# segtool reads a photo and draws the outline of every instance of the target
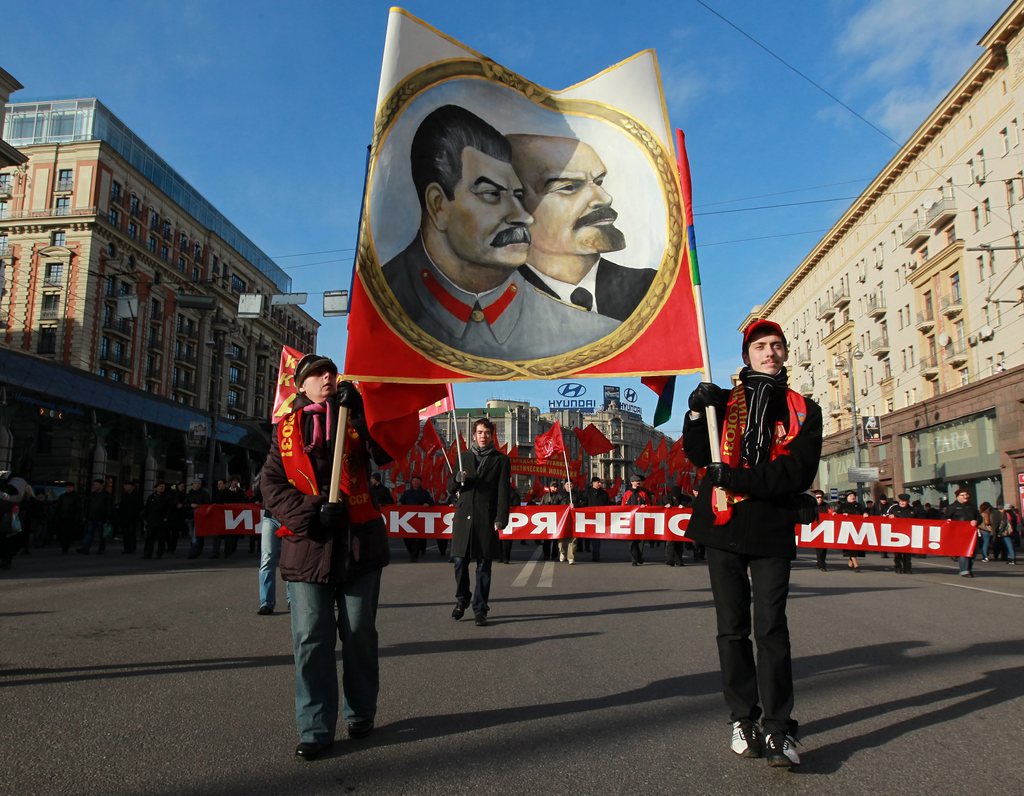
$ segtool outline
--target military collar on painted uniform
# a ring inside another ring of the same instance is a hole
[[[520,298],[523,288],[523,279],[517,272],[513,272],[509,279],[499,287],[481,294],[470,293],[456,286],[430,262],[430,267],[421,267],[416,277],[434,300],[434,310],[445,318],[445,326],[454,327],[455,335],[461,338],[469,325],[488,327],[498,342],[505,342],[514,330],[522,309]]]

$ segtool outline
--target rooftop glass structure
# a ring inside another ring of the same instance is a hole
[[[109,145],[132,166],[201,224],[214,232],[269,279],[281,293],[291,292],[291,278],[268,256],[222,214],[163,159],[95,98],[10,103],[5,106],[6,114],[2,138],[14,147],[98,140]]]

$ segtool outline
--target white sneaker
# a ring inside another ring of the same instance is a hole
[[[560,562],[564,562],[566,561],[566,557],[564,554],[560,554],[559,560]]]
[[[789,733],[777,733],[766,736],[766,757],[769,765],[775,767],[792,767],[800,764],[800,759],[795,747],[797,742]]]
[[[748,721],[736,721],[732,723],[732,729],[731,750],[738,755],[749,758],[757,758],[762,756],[762,738],[755,722]]]

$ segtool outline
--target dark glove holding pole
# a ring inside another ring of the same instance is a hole
[[[319,513],[319,524],[325,529],[337,530],[345,526],[347,514],[345,505],[341,502],[330,503],[326,502],[320,506]]]
[[[713,462],[707,466],[706,473],[706,478],[711,485],[722,487],[727,489],[732,486],[733,478],[733,469],[728,465],[722,462]]]
[[[465,484],[468,479],[468,474],[466,470],[461,470],[456,474],[455,480],[460,484]]]
[[[709,406],[713,406],[717,407],[721,402],[722,389],[710,382],[701,382],[689,397],[688,404],[690,411],[703,414]]]
[[[357,389],[353,383],[349,381],[341,381],[338,385],[337,391],[334,398],[338,406],[342,406],[347,408],[352,411],[361,412],[363,407],[362,399]]]

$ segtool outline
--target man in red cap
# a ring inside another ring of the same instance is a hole
[[[725,699],[731,712],[733,752],[745,757],[766,757],[769,765],[788,768],[800,763],[794,742],[799,725],[791,716],[794,701],[790,643],[786,612],[791,563],[795,555],[798,496],[811,486],[817,471],[822,445],[821,407],[787,387],[788,344],[780,325],[760,318],[749,325],[743,334],[743,367],[737,385],[729,392],[705,381],[692,392],[683,431],[685,453],[694,464],[708,468],[697,495],[686,536],[705,546],[717,618],[717,638]],[[706,417],[707,407],[715,407],[721,436],[720,456],[711,455]],[[756,663],[750,637],[752,625],[757,649]]]

